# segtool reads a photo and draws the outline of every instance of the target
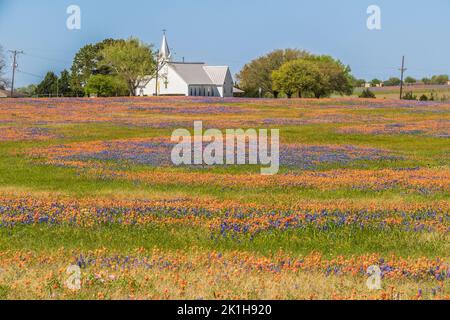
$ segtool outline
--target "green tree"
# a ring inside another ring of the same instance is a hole
[[[424,77],[423,79],[422,77],[422,82],[426,85],[432,84],[431,83],[431,79],[426,77]]]
[[[60,96],[68,96],[72,95],[72,92],[70,82],[70,73],[66,70],[65,70],[61,72],[61,73],[58,84],[58,92]]]
[[[124,96],[130,94],[126,83],[122,79],[115,76],[113,76],[98,74],[96,75],[92,75],[88,81],[85,87],[85,91],[86,95],[95,95],[99,97]]]
[[[366,80],[362,79],[354,79],[352,82],[354,87],[364,87],[366,83]]]
[[[71,78],[70,83],[72,94],[77,95],[83,95],[84,91],[84,87],[92,74],[112,74],[113,72],[110,67],[101,65],[102,55],[101,57],[101,52],[105,46],[116,43],[123,42],[124,40],[107,39],[95,44],[89,44],[81,48],[77,53],[74,58],[71,70]]]
[[[303,59],[299,59],[284,63],[280,69],[273,72],[272,76],[273,86],[273,90],[277,92],[282,92],[286,94],[288,98],[291,98],[294,93],[298,93],[299,98],[305,93],[314,91],[316,87],[322,85],[323,80],[323,76],[319,68],[314,62]]]
[[[80,49],[75,56],[71,69],[71,84],[74,94],[79,95],[83,95],[83,87],[86,85],[87,81],[97,67],[99,59],[100,44],[94,44],[96,45],[89,44]]]
[[[56,76],[54,72],[48,72],[45,77],[43,81],[39,84],[38,85],[36,89],[36,94],[40,95],[49,96],[56,96],[57,88],[58,77]]]
[[[320,83],[317,83],[313,91],[315,97],[319,98],[328,96],[334,93],[342,95],[351,95],[353,92],[353,83],[352,79],[354,79],[351,74],[351,68],[343,64],[338,60],[333,59],[331,56],[324,55],[320,56],[311,56],[304,59],[314,62],[319,69],[322,75]]]
[[[410,76],[408,76],[407,78],[406,76],[405,82],[406,84],[411,85],[417,83],[417,80],[414,78]]]
[[[401,79],[400,79],[396,77],[392,77],[382,83],[384,84],[382,85],[387,86],[399,86],[401,83]]]
[[[449,76],[447,75],[436,75],[431,78],[431,84],[439,85],[443,85],[448,83],[449,79]]]
[[[370,82],[372,87],[375,87],[381,84],[382,82],[382,81],[376,78],[374,79]]]
[[[152,50],[152,46],[145,44],[134,38],[131,38],[124,42],[113,43],[105,46],[101,53],[102,58],[100,66],[109,67],[117,74],[117,76],[125,81],[129,89],[130,95],[135,95],[140,82],[144,77],[155,73],[156,68],[156,64]]]
[[[268,93],[272,95],[277,99],[279,92],[273,85],[272,73],[280,68],[284,63],[308,56],[310,55],[305,51],[294,49],[279,49],[281,50],[276,50],[253,60],[244,66],[240,72],[236,76],[240,88],[245,91],[245,95],[251,97],[257,97],[259,94],[259,88],[261,88],[263,93]]]

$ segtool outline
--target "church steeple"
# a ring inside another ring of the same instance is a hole
[[[167,39],[166,34],[166,30],[163,30],[163,38],[161,47],[160,52],[160,59],[163,61],[170,61],[171,57],[171,54]]]

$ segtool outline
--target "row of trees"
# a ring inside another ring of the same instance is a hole
[[[75,96],[94,95],[107,97],[108,96],[118,96],[135,95],[137,87],[142,79],[147,76],[156,72],[156,64],[152,47],[134,38],[126,40],[120,40],[108,39],[98,43],[86,45],[78,51],[74,58],[70,71],[65,70],[58,76],[53,72],[48,72],[43,80],[39,85],[26,87],[19,90],[23,93],[31,95],[50,96]]]
[[[35,94],[40,95],[51,95],[64,96],[68,96],[72,94],[70,87],[70,76],[69,71],[65,70],[61,72],[59,77],[53,72],[48,72],[45,77],[43,81],[35,88]],[[28,90],[32,91],[30,90],[34,87],[28,87]],[[20,93],[26,93],[25,91]]]
[[[313,96],[317,98],[328,96],[333,93],[344,94],[352,94],[355,79],[351,76],[349,67],[344,65],[339,61],[329,56],[319,56],[313,55],[305,51],[293,49],[287,49],[285,50],[277,50],[256,59],[245,65],[237,76],[240,88],[245,91],[247,96],[255,97],[262,93],[267,96],[272,96],[276,98],[283,94],[289,98],[293,96],[304,97],[308,97]]]
[[[423,84],[428,85],[444,85],[448,83],[449,79],[449,75],[436,75],[429,78],[423,78],[420,80]],[[397,77],[392,77],[385,81],[382,81],[378,79],[374,79],[369,82],[371,86],[375,87],[383,84],[383,86],[399,86],[401,83],[401,79]],[[408,85],[413,85],[420,81],[410,76],[409,76],[404,79],[404,83]],[[362,79],[357,80],[356,86],[361,87],[365,85],[366,81]]]
[[[422,81],[425,84],[437,85],[441,85],[448,84],[449,80],[449,76],[447,75],[436,75],[430,78],[423,78]]]
[[[112,96],[134,95],[139,83],[143,78],[156,72],[155,54],[150,46],[145,44],[134,38],[126,40],[118,40],[108,39],[98,43],[87,45],[80,49],[75,56],[70,71],[64,70],[59,76],[52,72],[47,73],[43,81],[38,85],[20,89],[22,93],[31,95],[52,96],[81,96],[85,95]],[[247,64],[238,75],[239,85],[249,96],[258,96],[261,90],[265,94],[277,97],[282,94],[288,97],[295,95],[302,97],[313,96],[319,98],[335,93],[351,95],[355,80],[350,74],[350,68],[328,56],[316,56],[304,51],[292,49],[274,51]]]

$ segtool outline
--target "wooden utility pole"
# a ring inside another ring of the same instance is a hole
[[[15,76],[16,69],[18,65],[17,62],[17,55],[22,54],[23,54],[23,51],[12,50],[8,50],[13,54],[13,70],[12,75],[11,92],[11,98],[15,97],[14,96],[14,92]]]
[[[403,56],[402,59],[402,66],[400,70],[401,72],[401,76],[400,93],[400,100],[404,99],[403,98],[403,91],[404,77],[404,73],[407,69],[405,67],[405,56]]]

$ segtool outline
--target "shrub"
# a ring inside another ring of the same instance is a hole
[[[85,92],[88,96],[91,95],[95,95],[99,97],[123,96],[129,94],[126,83],[125,83],[120,79],[118,77],[98,74],[99,75],[94,75],[90,77],[87,84],[85,88]]]
[[[434,90],[430,93],[430,96],[429,101],[433,101],[437,100],[438,96],[437,98],[437,95]]]
[[[446,102],[450,100],[450,97],[444,94],[441,96],[439,97],[441,98],[439,98],[441,102]]]
[[[403,97],[404,100],[417,100],[417,96],[412,93],[414,92],[409,91],[411,92],[407,92]]]
[[[363,90],[363,91],[359,97],[361,98],[365,98],[374,99],[376,98],[375,94],[367,88],[368,89]]]
[[[421,101],[428,101],[429,100],[427,95],[423,94],[419,99]]]

